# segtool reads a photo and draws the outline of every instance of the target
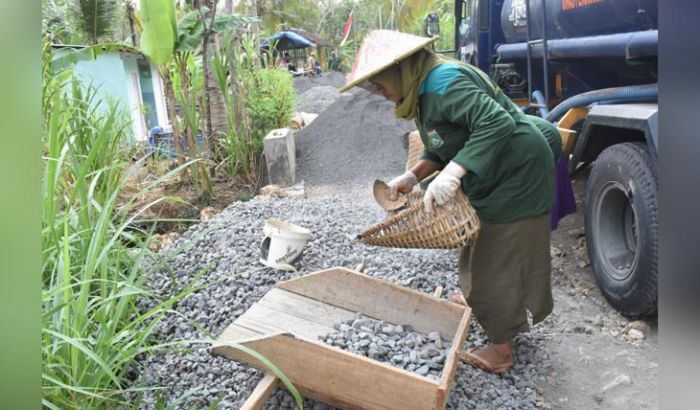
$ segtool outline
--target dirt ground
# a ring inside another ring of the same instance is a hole
[[[255,185],[241,179],[211,178],[213,197],[201,193],[201,189],[188,178],[181,180],[176,176],[166,179],[161,179],[168,171],[177,166],[173,160],[162,160],[158,162],[150,162],[146,165],[139,168],[127,177],[127,182],[118,200],[120,208],[129,205],[130,214],[138,212],[137,225],[145,230],[151,230],[153,221],[158,220],[155,230],[155,242],[159,241],[160,235],[174,234],[176,235],[201,220],[209,219],[232,203],[237,201],[250,199],[254,195]],[[155,186],[143,189],[159,180]]]
[[[654,409],[658,407],[657,391],[658,375],[658,328],[656,319],[652,318],[632,323],[613,309],[604,298],[596,283],[587,257],[583,224],[586,172],[574,178],[574,187],[579,212],[562,220],[559,229],[552,235],[553,288],[555,303],[554,313],[541,330],[549,336],[547,346],[549,356],[554,364],[553,373],[537,385],[545,401],[538,404],[546,408],[561,409]],[[644,338],[637,332],[629,331],[634,328],[642,331]]]

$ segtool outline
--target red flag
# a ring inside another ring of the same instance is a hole
[[[345,24],[343,31],[343,35],[341,40],[338,46],[342,46],[348,38],[352,24],[352,14],[354,10],[353,8]]]

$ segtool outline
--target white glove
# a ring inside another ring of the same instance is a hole
[[[391,180],[388,185],[389,189],[389,199],[393,201],[398,199],[398,193],[409,193],[417,183],[417,176],[410,171],[406,171],[405,173]]]
[[[461,166],[454,162],[450,162],[429,185],[423,198],[425,211],[430,214],[434,213],[433,202],[441,206],[453,199],[457,191],[460,187],[460,179],[468,172]]]

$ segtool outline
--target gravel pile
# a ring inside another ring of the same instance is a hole
[[[347,82],[344,76],[341,72],[331,71],[333,72],[325,73],[319,77],[314,77],[302,76],[294,78],[294,86],[298,94],[301,94],[314,87],[323,86],[331,86],[337,89],[344,85]]]
[[[442,340],[439,332],[435,331],[426,335],[413,331],[409,325],[392,325],[379,320],[366,317],[358,313],[357,318],[346,321],[338,320],[334,325],[336,332],[319,336],[319,340],[348,351],[383,362],[389,363],[402,369],[414,372],[419,375],[438,380],[451,344]]]
[[[394,104],[381,97],[362,90],[354,94],[341,96],[308,126],[302,129],[296,137],[297,157],[297,179],[307,186],[340,185],[368,186],[367,182],[375,178],[390,179],[404,172],[407,150],[404,144],[406,134],[416,128],[413,122],[395,118]]]
[[[317,86],[311,88],[300,95],[297,100],[295,106],[295,110],[299,112],[303,112],[319,114],[326,110],[327,108],[341,96],[336,87],[330,86]]]
[[[447,296],[457,290],[456,271],[456,252],[445,250],[405,250],[368,247],[353,240],[356,234],[382,217],[383,213],[367,190],[343,196],[301,199],[285,198],[234,203],[215,218],[192,227],[169,248],[144,266],[154,272],[147,284],[156,297],[176,295],[191,281],[203,285],[202,289],[181,299],[153,330],[153,336],[164,341],[215,337],[278,282],[296,276],[335,266],[353,267],[364,261],[365,273],[431,294],[437,286],[445,286]],[[194,344],[143,355],[133,373],[136,385],[162,389],[146,393],[139,407],[153,409],[159,396],[168,404],[180,399],[177,408],[204,408],[218,401],[218,409],[238,409],[263,375],[259,371],[231,360],[211,355],[208,345]],[[539,348],[545,341],[537,326],[535,331],[516,340],[516,367],[504,376],[497,376],[460,364],[448,405],[449,409],[505,408],[534,409],[537,398],[535,382],[543,378],[551,364]],[[260,267],[258,260],[263,223],[268,218],[277,218],[309,228],[313,233],[304,251],[301,273],[291,274]],[[292,408],[291,396],[281,390],[268,401],[267,408],[277,409]],[[477,324],[473,322],[467,345],[485,344],[485,336]],[[307,400],[305,408],[322,409],[327,406]],[[142,308],[153,305],[145,299]]]

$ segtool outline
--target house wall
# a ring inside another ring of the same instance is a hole
[[[74,68],[74,74],[83,82],[87,85],[92,85],[98,88],[99,99],[102,103],[101,109],[106,110],[108,101],[117,104],[120,109],[127,113],[130,113],[130,104],[129,89],[125,85],[124,80],[125,76],[124,65],[121,57],[119,53],[108,53],[99,55],[95,60],[84,60],[77,63]],[[133,139],[136,134],[132,128],[132,133],[126,137]],[[133,123],[133,115],[131,119]]]
[[[122,104],[127,100],[127,95],[121,80],[124,74],[124,70],[121,59],[118,53],[101,54],[95,60],[87,61],[79,61],[74,68],[74,72],[79,78],[100,88],[106,98],[112,99],[118,103]]]
[[[77,63],[74,68],[74,73],[86,84],[91,84],[98,88],[100,99],[114,101],[128,116],[131,122],[126,139],[130,141],[146,141],[148,137],[148,130],[144,121],[143,113],[141,88],[139,80],[138,61],[139,56],[127,53],[107,53],[99,55],[95,60],[84,60]],[[158,126],[168,128],[169,124],[162,81],[155,67],[151,64],[151,79],[154,93]]]
[[[159,126],[165,129],[169,128],[170,124],[168,119],[166,102],[164,86],[161,78],[155,66],[151,64],[151,70],[153,85],[153,89],[156,96],[155,100],[156,104],[158,123]]]

